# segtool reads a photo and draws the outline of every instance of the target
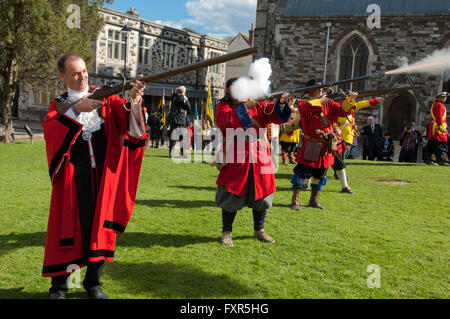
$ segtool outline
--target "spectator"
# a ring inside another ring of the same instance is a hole
[[[417,136],[417,131],[413,131],[413,128],[412,123],[407,125],[402,133],[399,138],[402,141],[401,146],[401,150],[399,160],[399,162],[411,162],[411,163],[415,162],[415,152]]]
[[[420,132],[421,131],[416,130],[416,125],[413,121],[411,124],[412,128],[412,132],[416,132],[417,136],[416,140],[415,141],[415,147],[414,162],[417,162],[418,149],[419,149],[420,144],[422,141],[422,136]]]
[[[393,140],[389,132],[388,132],[384,135],[383,150],[383,160],[386,161],[393,161],[391,157],[395,156],[394,155],[394,145]]]
[[[159,148],[159,141],[160,143],[162,129],[161,128],[162,124],[161,119],[161,114],[156,112],[153,112],[150,117],[149,122],[150,120],[150,133],[151,147],[154,148]]]
[[[381,125],[375,123],[374,116],[369,116],[368,121],[368,125],[364,126],[362,133],[367,138],[366,142],[367,148],[367,154],[368,160],[376,160],[374,159],[381,160],[382,158],[383,138],[382,129]]]
[[[179,86],[175,91],[171,98],[172,102],[172,107],[168,119],[170,125],[169,136],[169,155],[171,158],[173,148],[175,144],[178,139],[172,140],[172,132],[178,128],[186,129],[187,123],[187,115],[191,110],[191,106],[188,99],[186,95],[186,88],[183,86]],[[182,146],[181,153],[184,157],[184,151]],[[182,136],[186,136],[186,134],[180,134],[179,138]]]

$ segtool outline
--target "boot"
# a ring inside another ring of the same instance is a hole
[[[291,209],[294,210],[298,211],[300,210],[299,203],[299,197],[301,190],[300,188],[294,188],[293,195],[292,193]]]
[[[232,240],[232,233],[230,231],[226,231],[222,233],[222,235],[221,242],[225,245],[229,247],[234,247],[234,244]]]
[[[254,237],[264,242],[273,243],[277,242],[263,230],[265,229],[262,229],[257,231],[255,229],[254,233]]]
[[[292,164],[296,164],[293,153],[292,151],[290,154],[289,152],[289,163]]]
[[[308,206],[311,207],[320,209],[324,210],[326,208],[320,204],[318,199],[319,199],[320,192],[321,191],[312,189],[311,192],[311,197]]]

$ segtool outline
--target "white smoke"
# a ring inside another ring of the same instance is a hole
[[[420,73],[437,75],[450,71],[450,47],[442,49],[436,51],[429,55],[425,58],[419,61],[412,64],[408,64],[408,59],[405,57],[397,57],[394,62],[401,68],[393,72],[398,73]]]
[[[269,94],[270,86],[272,82],[268,80],[273,72],[268,58],[263,58],[258,60],[257,60],[250,66],[249,71],[249,77],[240,77],[232,84],[231,89],[231,94],[233,98],[239,101],[243,101],[249,99],[256,99],[260,98]]]
[[[398,66],[396,67],[402,68],[407,67],[409,63],[408,58],[405,56],[399,56],[395,58],[394,63]]]

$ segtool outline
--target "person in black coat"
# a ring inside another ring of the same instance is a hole
[[[170,138],[169,145],[169,156],[172,156],[172,150],[177,140],[180,140],[180,137],[173,139],[172,135],[173,131],[179,128],[187,128],[187,115],[191,110],[191,106],[187,97],[186,96],[186,88],[183,86],[179,86],[181,87],[177,88],[171,98],[172,104],[170,113],[168,119],[170,125],[170,129],[168,133]],[[184,150],[182,146],[181,152],[184,156]],[[187,132],[182,136],[186,136]]]
[[[366,138],[366,142],[368,155],[368,159],[373,160],[376,158],[381,161],[383,157],[382,153],[383,145],[383,133],[381,125],[375,123],[374,117],[370,116],[368,119],[368,125],[364,126],[362,133]]]

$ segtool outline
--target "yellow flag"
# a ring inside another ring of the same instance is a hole
[[[211,85],[209,82],[208,89],[208,93],[206,107],[206,114],[211,119],[213,126],[214,124],[214,115],[212,102],[211,91]]]
[[[161,122],[162,123],[161,130],[166,124],[166,120],[165,107],[164,109],[165,103],[165,89],[163,89],[163,94],[158,107],[158,112],[161,112],[162,117]]]

